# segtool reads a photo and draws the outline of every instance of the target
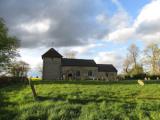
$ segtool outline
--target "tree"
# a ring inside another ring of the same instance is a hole
[[[67,51],[69,52],[65,52],[65,57],[68,58],[75,58],[76,56],[76,52],[74,51]]]
[[[135,75],[139,75],[144,73],[143,66],[142,66],[138,64],[137,64],[135,69],[135,65],[129,72],[131,72],[129,74],[133,76]]]
[[[4,68],[10,63],[12,59],[16,57],[18,54],[17,49],[19,45],[19,42],[16,37],[10,36],[8,33],[8,29],[5,24],[3,20],[3,19],[0,18],[0,66],[1,68],[0,73],[3,72]]]
[[[123,69],[126,74],[130,73],[129,72],[129,68],[131,67],[131,62],[128,55],[127,56],[124,61],[123,65]]]
[[[27,77],[27,74],[29,70],[29,64],[25,63],[27,62],[21,61],[17,61],[13,63],[12,64],[10,67],[10,74],[11,72],[12,76],[17,77]]]
[[[151,67],[151,71],[150,69],[152,75],[153,74],[160,74],[159,64],[160,58],[160,49],[158,45],[158,44],[153,43],[149,45],[145,48],[145,50],[144,51],[146,60],[145,63],[150,65]]]
[[[123,64],[124,70],[127,75],[134,75],[143,74],[143,68],[138,61],[139,53],[140,52],[138,47],[134,44],[132,44],[128,49],[128,53],[126,59],[125,59]]]
[[[137,60],[139,55],[139,48],[134,44],[132,44],[128,49],[129,58],[131,62],[131,64],[132,62],[134,66],[136,69],[137,64]]]

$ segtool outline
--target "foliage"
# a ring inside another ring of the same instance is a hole
[[[139,51],[139,48],[134,44],[133,44],[130,46],[129,46],[127,55],[125,59],[124,60],[123,65],[123,69],[124,73],[128,76],[133,76],[141,74],[145,71],[146,74],[159,75],[160,73],[160,51],[159,44],[152,43],[148,45],[143,51],[144,52]],[[142,56],[141,59],[139,58],[140,54]]]
[[[13,64],[10,66],[10,74],[11,72],[12,76],[17,77],[27,77],[27,75],[29,68],[29,64],[25,63],[27,62],[21,61],[16,61],[11,63]]]
[[[150,73],[155,75],[160,74],[160,64],[159,66],[160,58],[160,49],[158,45],[159,44],[151,44],[147,46],[144,51],[145,55],[145,63],[146,65],[150,65],[151,68]]]
[[[125,74],[130,74],[128,75],[132,74],[136,75],[134,74],[139,74],[140,71],[141,73],[141,69],[139,68],[143,68],[138,65],[140,63],[136,62],[138,61],[139,53],[140,53],[139,49],[135,44],[131,44],[128,49],[128,53],[124,61],[123,65],[124,69],[123,67]]]
[[[28,78],[24,77],[11,77],[1,76],[0,79],[0,86],[8,85],[12,84],[23,83],[28,83]]]
[[[16,51],[19,44],[19,42],[16,37],[10,36],[8,33],[8,29],[5,24],[3,20],[0,18],[0,67],[4,69],[9,62],[10,64],[11,59],[15,58],[18,54],[17,51]],[[2,72],[1,69],[0,72]]]
[[[32,119],[46,120],[100,120],[110,119],[115,120],[130,120],[128,119],[137,120],[142,120],[147,119],[158,120],[160,117],[159,111],[160,109],[160,100],[159,96],[160,86],[159,87],[160,82],[156,81],[154,82],[150,81],[146,81],[143,87],[138,85],[136,81],[107,82],[87,81],[57,81],[53,82],[49,81],[34,81],[35,87],[37,92],[39,96],[37,101],[34,101],[32,97],[30,86],[26,85],[19,84],[7,86],[0,89],[0,119],[24,120],[34,120]]]
[[[139,65],[136,65],[136,67],[134,67],[129,71],[129,75],[134,76],[132,75],[136,75],[143,74],[144,70],[143,72],[143,67]]]

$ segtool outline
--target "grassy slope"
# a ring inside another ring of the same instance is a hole
[[[125,82],[115,83],[93,82],[94,81],[88,82],[48,82],[42,83],[36,80],[35,87],[37,92],[39,96],[39,100],[35,101],[33,100],[30,87],[26,85],[22,85],[20,84],[7,86],[0,89],[0,119],[9,119],[7,120],[15,119],[19,119],[23,120],[28,119],[38,119],[61,120],[59,119],[66,120],[76,119],[85,120],[113,119],[120,119],[125,120],[131,119],[136,120],[140,119],[143,120],[147,119],[151,119],[160,120],[160,84],[150,83],[144,85],[146,86],[140,86],[135,82]]]

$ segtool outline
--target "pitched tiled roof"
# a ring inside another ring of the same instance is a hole
[[[52,48],[47,51],[47,52],[42,55],[42,58],[48,57],[51,58],[55,57],[60,58],[62,58],[62,55],[58,53],[55,49]]]
[[[97,67],[97,66],[94,60],[78,59],[74,59],[64,58],[62,60],[62,66],[81,66],[86,67],[84,66],[89,67]]]
[[[100,72],[118,72],[116,68],[111,64],[97,64],[98,70]]]

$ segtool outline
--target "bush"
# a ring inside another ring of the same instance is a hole
[[[147,78],[148,80],[148,78],[152,80],[157,80],[158,77],[160,81],[160,75],[154,75],[142,74],[138,74],[136,75],[126,75],[123,77],[125,81],[126,80],[132,80],[143,79]]]
[[[28,78],[26,77],[10,77],[2,76],[4,77],[0,77],[0,85],[3,85],[17,83],[27,83],[28,82]]]
[[[160,75],[148,75],[147,77],[151,79],[152,80],[157,80],[158,77],[160,80]]]

